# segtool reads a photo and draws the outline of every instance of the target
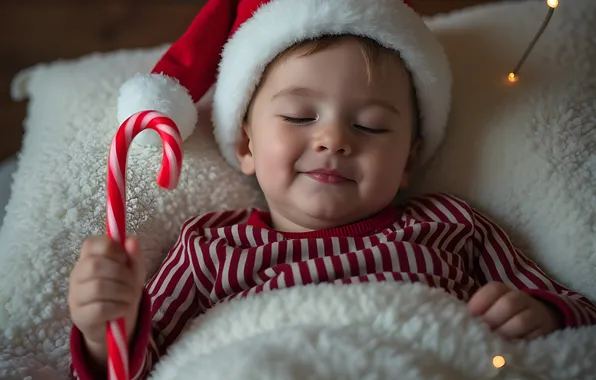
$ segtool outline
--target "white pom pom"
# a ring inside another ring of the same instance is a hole
[[[117,116],[119,124],[123,123],[127,118],[140,111],[154,110],[162,113],[171,118],[177,124],[183,140],[189,137],[194,131],[198,117],[197,110],[194,103],[187,90],[174,79],[160,74],[138,74],[125,82],[121,87],[117,107]],[[133,142],[145,145],[161,146],[161,140],[156,132],[150,130],[140,133]]]

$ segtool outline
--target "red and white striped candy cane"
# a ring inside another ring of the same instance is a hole
[[[160,135],[163,146],[163,155],[161,168],[156,181],[160,187],[172,190],[177,186],[181,170],[182,156],[182,140],[177,126],[170,118],[156,111],[144,111],[133,115],[124,122],[119,128],[111,146],[108,161],[107,190],[107,235],[115,241],[123,245],[126,238],[126,167],[128,151],[132,140],[142,131],[146,129],[152,129]],[[127,343],[124,318],[114,321],[110,321],[107,327],[108,371],[110,380],[126,380],[130,379]]]

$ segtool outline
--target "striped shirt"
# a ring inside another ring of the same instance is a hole
[[[548,303],[560,310],[567,328],[596,323],[596,306],[579,294],[569,290],[551,279],[531,261],[514,248],[504,231],[461,200],[444,194],[438,194],[413,199],[401,208],[390,207],[369,219],[342,227],[303,233],[281,233],[270,228],[270,214],[253,209],[237,211],[215,212],[190,219],[182,227],[178,240],[155,275],[146,285],[141,307],[136,337],[130,353],[130,372],[134,379],[145,378],[153,366],[175,340],[189,321],[220,302],[282,288],[323,282],[343,284],[386,281],[419,282],[441,289],[466,302],[483,284],[495,281],[506,283]],[[84,355],[82,334],[74,326],[71,336],[72,374],[75,379],[92,379],[94,370]]]

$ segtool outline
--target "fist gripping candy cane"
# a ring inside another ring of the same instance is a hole
[[[118,243],[123,244],[126,238],[126,167],[128,150],[133,139],[142,131],[146,129],[152,129],[160,135],[163,146],[163,153],[162,164],[157,179],[157,183],[160,187],[172,190],[177,186],[181,170],[182,156],[182,140],[177,126],[171,119],[156,111],[144,111],[133,115],[124,122],[119,128],[111,146],[108,161],[107,192],[107,235]],[[114,380],[128,380],[130,376],[129,372],[127,343],[124,318],[119,318],[118,320],[109,322],[107,328],[108,366],[109,379]]]

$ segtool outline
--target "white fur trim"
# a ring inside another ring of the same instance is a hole
[[[389,48],[399,51],[411,72],[417,93],[421,117],[421,124],[424,141],[421,161],[426,162],[438,147],[443,137],[451,102],[451,74],[448,61],[443,49],[419,15],[399,0],[273,0],[260,8],[250,20],[246,21],[226,45],[223,52],[214,100],[214,113],[215,135],[224,156],[229,163],[237,167],[235,148],[239,136],[240,126],[248,105],[266,67],[279,53],[300,41],[333,34],[349,34],[366,36]]]
[[[174,79],[160,74],[138,74],[125,82],[120,89],[117,114],[119,124],[123,123],[127,118],[140,111],[153,110],[163,113],[172,119],[178,127],[183,140],[189,137],[194,131],[198,117],[197,109],[187,90]],[[158,134],[150,129],[141,133],[135,138],[134,142],[143,145],[161,146],[162,142]]]

